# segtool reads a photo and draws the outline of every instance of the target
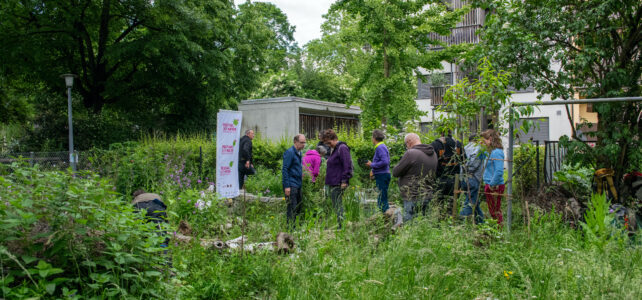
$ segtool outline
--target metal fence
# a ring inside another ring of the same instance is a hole
[[[0,154],[0,163],[5,164],[10,164],[21,161],[27,163],[32,166],[35,165],[39,165],[42,170],[63,170],[69,168],[69,152],[65,151],[63,152],[26,152],[12,153]]]
[[[545,183],[549,184],[553,182],[554,173],[560,170],[562,166],[567,153],[567,149],[560,146],[558,141],[545,141],[544,171],[545,179]]]

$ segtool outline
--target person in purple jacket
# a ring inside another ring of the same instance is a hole
[[[345,142],[339,141],[335,131],[331,129],[326,129],[323,134],[323,143],[331,148],[331,153],[326,162],[326,173],[325,184],[329,186],[332,203],[336,211],[339,230],[342,226],[343,214],[342,193],[348,187],[349,181],[353,174],[352,160],[350,154],[350,150]]]
[[[388,210],[389,206],[388,201],[388,189],[391,177],[389,166],[390,164],[390,157],[388,148],[383,141],[385,137],[384,132],[378,129],[373,131],[372,136],[372,142],[375,146],[375,153],[372,161],[369,161],[365,164],[372,169],[371,173],[375,179],[376,185],[379,190],[379,194],[377,200],[377,205],[384,214]]]

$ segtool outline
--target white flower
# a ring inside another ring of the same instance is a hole
[[[200,192],[201,197],[205,197],[205,192],[203,191]]]
[[[206,204],[202,199],[198,199],[195,205],[197,209],[202,210],[204,209]]]
[[[210,192],[214,192],[215,188],[215,187],[212,183],[208,188],[207,190]]]
[[[211,207],[212,202],[208,200],[205,204],[207,208]]]

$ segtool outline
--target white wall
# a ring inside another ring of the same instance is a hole
[[[248,129],[252,129],[263,137],[275,141],[284,138],[288,139],[299,133],[299,113],[297,103],[289,102],[283,103],[256,104],[250,105],[239,105],[239,110],[243,112],[242,129],[243,134]]]

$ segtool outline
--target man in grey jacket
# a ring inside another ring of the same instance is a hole
[[[404,222],[410,221],[414,216],[416,212],[416,205],[421,204],[424,212],[432,196],[432,188],[438,164],[438,159],[436,154],[432,145],[421,144],[421,140],[417,134],[411,133],[405,136],[404,141],[407,151],[392,171],[392,176],[399,178],[399,186],[404,206]]]
[[[483,174],[483,162],[485,158],[485,154],[480,145],[478,136],[474,134],[469,137],[469,143],[464,148],[467,159],[465,163],[462,167],[462,189],[466,197],[464,204],[460,213],[460,217],[467,217],[474,213],[475,222],[476,224],[483,223],[484,216],[482,211],[479,206],[478,196]]]

